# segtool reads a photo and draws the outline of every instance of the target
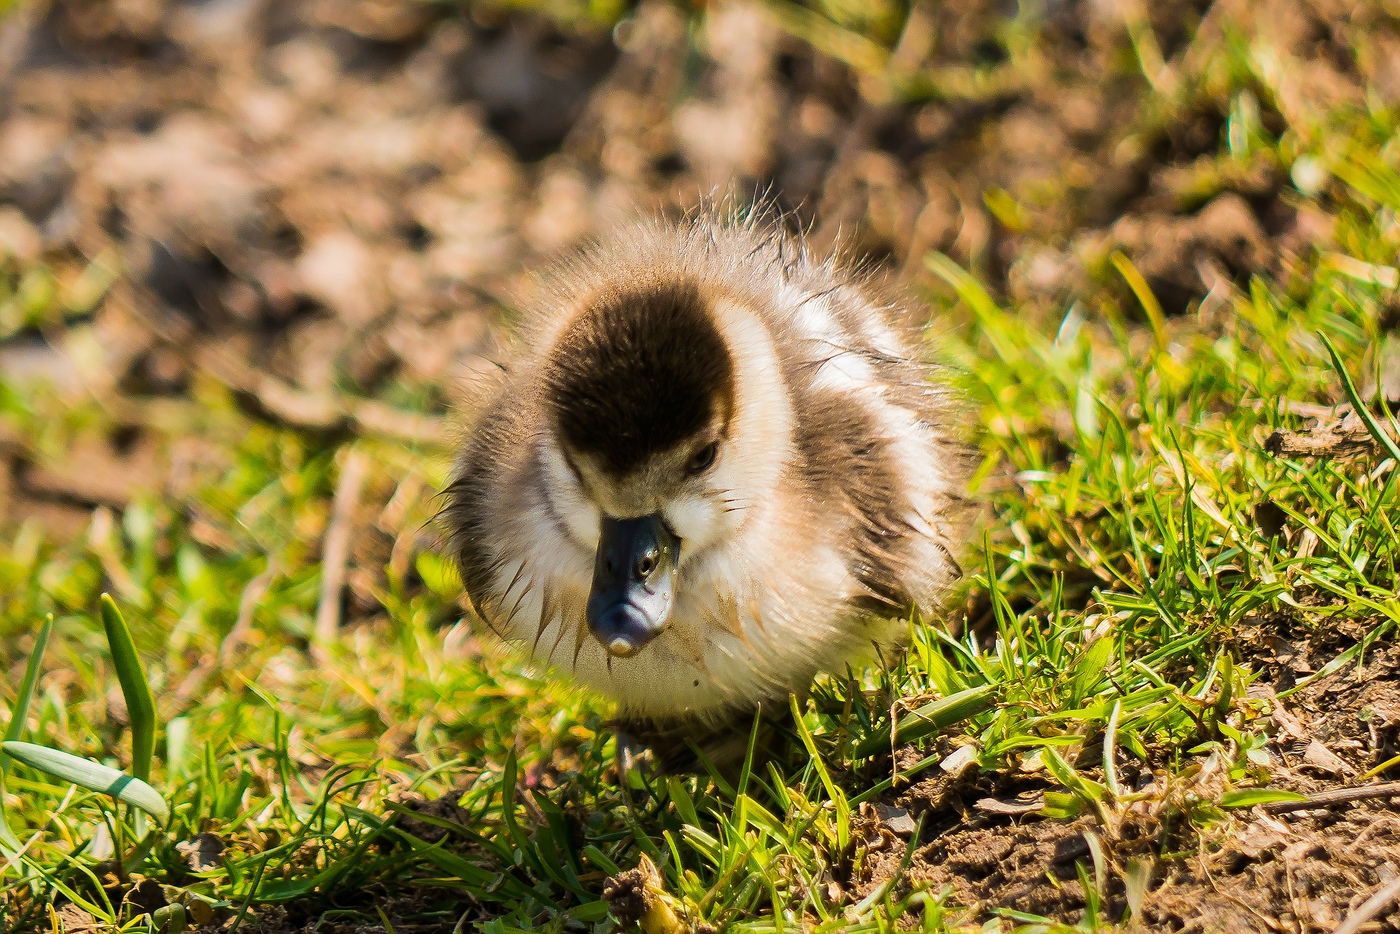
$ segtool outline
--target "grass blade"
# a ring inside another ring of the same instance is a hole
[[[156,721],[154,699],[128,628],[122,615],[110,595],[103,593],[100,599],[101,614],[118,680],[127,706],[132,734],[132,774],[143,783],[149,778],[155,743]]]
[[[162,796],[144,781],[92,760],[31,743],[8,741],[3,743],[3,751],[18,761],[89,790],[105,794],[144,811],[163,823],[168,817],[168,809]]]
[[[1071,681],[1070,708],[1079,708],[1103,679],[1114,648],[1112,639],[1106,636],[1098,639],[1086,648],[1075,666]]]
[[[1280,789],[1263,788],[1237,790],[1224,793],[1220,799],[1220,806],[1226,808],[1246,808],[1264,804],[1282,802],[1299,802],[1308,800],[1306,795]]]
[[[1115,702],[1107,723],[1103,744],[1103,766],[1104,782],[1115,801],[1122,796],[1122,789],[1118,779],[1116,760],[1117,736],[1122,703],[1121,699]]]
[[[978,316],[984,322],[997,320],[1002,315],[1002,311],[975,277],[965,270],[949,257],[941,253],[932,253],[926,259],[925,263],[928,269],[942,278],[956,291],[959,296]]]
[[[540,861],[536,849],[520,827],[515,814],[515,807],[517,796],[518,763],[514,748],[507,755],[501,780],[502,818],[513,846],[526,867],[538,878],[550,878]]]
[[[1051,746],[1044,746],[1042,752],[1042,759],[1050,775],[1085,805],[1094,809],[1102,822],[1107,822],[1107,816],[1103,807],[1104,800],[1110,797],[1110,790],[1105,786],[1084,777]]]
[[[53,614],[48,614],[45,622],[38,633],[16,696],[5,735],[3,741],[16,741],[23,732],[34,690],[41,667],[42,661],[53,626]],[[5,794],[4,775],[9,765],[9,757],[0,748],[0,843],[11,853],[18,853],[22,845],[9,826],[3,803]]]
[[[795,694],[789,694],[790,707],[796,729],[816,771],[835,809],[839,846],[843,851],[849,838],[849,807],[844,795],[832,780],[828,770],[803,719]]]
[[[945,697],[918,708],[899,719],[896,735],[901,742],[911,742],[982,713],[993,705],[993,685],[983,685]],[[865,758],[887,749],[892,741],[889,727],[868,736],[855,747],[852,756],[857,759]]]
[[[11,859],[22,850],[23,845],[10,827],[2,806],[0,806],[0,850],[6,857]],[[5,866],[0,864],[0,876],[4,873]],[[0,797],[4,794],[3,784],[0,784]]]
[[[1137,298],[1148,318],[1158,351],[1165,349],[1167,342],[1164,311],[1143,275],[1125,254],[1115,251],[1110,258],[1111,263],[1124,279]]]
[[[6,742],[18,740],[23,730],[46,648],[53,626],[53,617],[50,613],[36,636],[34,647],[27,662],[25,671],[18,689],[15,702],[4,738]],[[8,768],[8,757],[0,752],[0,773]]]

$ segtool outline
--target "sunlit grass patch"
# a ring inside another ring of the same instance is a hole
[[[1235,298],[1236,324],[1226,333],[1174,318],[1162,332],[1107,326],[1072,309],[1062,322],[1037,323],[1003,309],[943,263],[972,308],[941,350],[962,367],[988,433],[980,485],[991,509],[984,543],[968,561],[967,630],[918,623],[912,652],[886,671],[820,684],[789,759],[766,764],[738,780],[640,777],[631,789],[616,785],[603,709],[464,636],[451,573],[428,551],[379,582],[378,608],[353,622],[319,665],[308,661],[318,589],[316,540],[326,524],[339,459],[289,433],[258,428],[236,434],[227,464],[187,505],[137,504],[103,537],[56,548],[24,529],[5,554],[8,665],[22,665],[36,621],[54,611],[56,632],[24,736],[129,768],[127,726],[95,612],[97,591],[119,570],[128,596],[123,602],[155,692],[162,732],[151,780],[170,804],[171,820],[142,837],[128,812],[16,764],[6,790],[10,825],[29,848],[5,872],[7,907],[22,924],[40,923],[53,897],[115,922],[142,878],[159,880],[163,898],[214,918],[268,918],[273,905],[303,917],[376,919],[375,902],[404,924],[496,917],[505,928],[604,923],[601,880],[647,852],[684,918],[774,928],[782,917],[842,928],[874,925],[915,905],[932,920],[954,907],[896,881],[860,892],[865,804],[947,760],[946,737],[970,767],[1042,783],[1045,815],[1087,815],[1109,826],[1135,799],[1144,776],[1169,777],[1214,752],[1223,760],[1220,796],[1183,809],[1183,819],[1209,825],[1244,791],[1269,783],[1262,729],[1272,701],[1249,690],[1259,674],[1234,641],[1240,626],[1261,615],[1287,613],[1300,628],[1355,633],[1335,658],[1345,665],[1395,626],[1394,471],[1377,459],[1296,461],[1268,454],[1262,442],[1276,428],[1298,426],[1289,404],[1341,401],[1338,377],[1317,334],[1327,334],[1344,360],[1360,360],[1377,303],[1374,288],[1325,271],[1304,305],[1259,288]],[[203,671],[238,623],[241,597],[275,567],[226,666]],[[414,468],[396,451],[366,447],[390,500],[395,472]],[[189,861],[204,833],[223,848],[198,870]],[[892,777],[888,750],[913,741],[925,752],[899,758],[904,778]],[[1278,528],[1260,528],[1261,503],[1279,508]],[[422,801],[445,798],[455,806],[424,814]],[[936,698],[962,698],[951,718]],[[422,523],[435,484],[423,482]]]
[[[180,448],[180,484],[89,514],[81,537],[64,542],[31,519],[0,544],[0,656],[7,737],[54,747],[133,775],[146,770],[98,601],[109,590],[127,622],[156,707],[149,781],[170,812],[163,822],[17,761],[5,776],[0,881],[4,929],[161,928],[212,923],[272,931],[315,925],[415,930],[614,930],[604,882],[646,857],[659,869],[659,898],[686,924],[749,930],[890,930],[913,915],[930,931],[974,922],[955,898],[916,879],[920,847],[964,816],[953,806],[890,819],[890,804],[915,781],[984,781],[1017,819],[1080,820],[1094,837],[1077,869],[1085,928],[1136,918],[1155,860],[1171,861],[1250,806],[1283,799],[1269,747],[1281,698],[1362,662],[1394,639],[1397,604],[1395,421],[1375,405],[1369,455],[1307,458],[1269,452],[1270,435],[1340,418],[1349,402],[1343,373],[1371,405],[1388,329],[1395,328],[1399,196],[1393,111],[1379,105],[1269,132],[1259,114],[1282,93],[1258,48],[1223,42],[1196,74],[1169,76],[1136,22],[1131,67],[1151,73],[1145,140],[1205,98],[1227,104],[1219,151],[1196,165],[1187,201],[1205,203],[1258,161],[1288,174],[1299,204],[1324,205],[1337,224],[1329,249],[1296,257],[1278,278],[1236,283],[1174,316],[1126,255],[1106,253],[1085,293],[1053,309],[992,294],[973,264],[929,254],[930,348],[959,373],[985,458],[974,484],[987,516],[964,560],[967,582],[947,620],[911,620],[911,651],[881,667],[823,679],[786,725],[789,751],[732,775],[617,778],[607,708],[475,637],[450,564],[435,548],[431,523],[449,452],[289,429],[250,418],[221,384],[196,379],[187,401],[115,413],[86,391],[0,375],[0,444],[21,443],[27,461],[62,460],[77,438],[137,426]],[[37,265],[0,270],[0,337],[76,333],[111,270],[97,263],[53,273]],[[900,34],[894,5],[777,4],[785,28],[815,30],[863,67],[884,68]],[[333,639],[318,641],[324,536],[336,513],[336,488],[352,458],[367,465]],[[1039,201],[991,190],[982,200],[1007,229],[1031,228],[1062,192],[1050,186]],[[1255,637],[1282,633],[1312,646],[1320,664],[1280,677]],[[986,90],[982,73],[892,84],[896,96]],[[984,71],[1006,77],[1034,51],[1022,21],[1004,37],[1009,57]],[[54,621],[26,715],[22,677],[50,613]],[[570,16],[612,23],[622,4],[559,4]],[[394,387],[398,406],[425,397],[413,387]],[[1007,921],[1050,925],[1008,909]]]

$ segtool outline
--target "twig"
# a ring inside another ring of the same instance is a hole
[[[446,448],[456,440],[444,419],[398,409],[374,400],[341,395],[306,392],[248,364],[223,347],[204,343],[193,348],[188,357],[192,363],[247,400],[266,418],[295,428],[316,432],[347,432],[379,436],[417,445]],[[100,379],[75,359],[75,369],[87,390],[117,423],[175,431],[185,430],[185,423],[196,419],[199,407],[185,400],[134,400],[117,392],[114,374],[104,372]],[[189,342],[182,330],[168,325],[163,300],[137,281],[128,280],[146,307],[136,313],[152,335],[180,347]],[[73,353],[58,334],[47,336],[50,343],[72,357]],[[7,446],[8,436],[0,438],[0,448]],[[0,87],[5,77],[0,69]]]
[[[1344,419],[1320,425],[1314,429],[1298,432],[1279,430],[1272,433],[1264,442],[1264,449],[1275,456],[1334,457],[1349,457],[1367,454],[1375,450],[1376,444],[1362,421],[1350,415]]]
[[[326,660],[327,649],[334,641],[340,625],[340,596],[343,585],[354,519],[369,466],[369,456],[352,446],[341,469],[334,495],[333,511],[324,538],[322,557],[322,576],[312,653],[318,662]]]
[[[1334,930],[1333,934],[1355,934],[1361,927],[1388,907],[1400,893],[1400,876],[1380,888],[1355,910]]]
[[[271,419],[296,428],[319,432],[351,431],[362,434],[371,434],[415,444],[442,447],[451,445],[451,434],[441,419],[398,409],[373,400],[304,392],[269,374],[257,371],[217,348],[205,347],[196,351],[195,358],[199,366],[236,392],[249,399],[260,412]]]
[[[1304,801],[1284,801],[1270,803],[1263,806],[1265,811],[1272,814],[1327,807],[1358,801],[1400,796],[1400,782],[1388,782],[1377,784],[1331,789],[1310,795]]]
[[[451,444],[453,439],[451,433],[443,419],[402,410],[372,399],[346,400],[350,418],[363,433],[381,436],[425,446],[445,447]]]

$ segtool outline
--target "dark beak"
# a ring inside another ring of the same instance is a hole
[[[677,565],[680,541],[665,525],[658,515],[627,519],[603,518],[596,555],[594,577],[586,611],[587,620],[592,633],[612,656],[631,657],[666,629],[672,605],[674,575]]]

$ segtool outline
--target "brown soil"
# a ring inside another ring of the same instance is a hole
[[[26,5],[0,24],[0,263],[44,259],[66,290],[67,311],[45,322],[0,322],[0,364],[12,378],[46,377],[75,398],[95,393],[124,427],[119,437],[80,437],[81,456],[25,449],[0,426],[0,526],[35,517],[57,532],[78,530],[93,506],[120,507],[143,491],[181,500],[189,465],[155,451],[146,429],[169,424],[197,378],[224,383],[254,414],[323,432],[369,431],[438,444],[451,435],[435,422],[398,418],[396,405],[445,414],[460,382],[490,360],[494,322],[532,285],[527,270],[630,213],[691,207],[707,192],[766,193],[821,248],[839,239],[911,282],[942,289],[921,263],[928,251],[941,249],[1026,308],[1062,309],[1065,296],[1117,295],[1130,315],[1136,306],[1106,260],[1126,250],[1173,314],[1263,268],[1285,277],[1333,227],[1324,207],[1306,205],[1271,158],[1216,159],[1232,100],[1221,90],[1223,35],[1266,33],[1280,62],[1277,85],[1257,94],[1260,126],[1308,135],[1314,118],[1336,104],[1400,95],[1400,37],[1383,4],[1179,0],[1142,6],[1057,2],[1011,56],[1000,2],[919,5],[896,44],[889,80],[872,76],[796,40],[756,4],[721,4],[696,32],[679,6],[647,0],[616,31],[562,30],[540,18],[407,0],[219,0],[53,0]],[[1152,95],[1129,43],[1129,26],[1154,40],[1163,60]],[[125,273],[93,310],[80,271]]]
[[[1192,794],[1211,801],[1224,789],[1220,772],[1207,766],[1192,776],[1189,762],[1185,782],[1161,789],[1148,768],[1136,775],[1135,789],[1160,793],[1102,821],[1087,816],[1071,822],[992,813],[1034,798],[1045,786],[994,775],[961,779],[942,774],[922,779],[887,805],[924,821],[925,831],[904,874],[897,873],[907,845],[885,829],[886,846],[875,845],[857,879],[856,898],[897,875],[900,886],[921,885],[936,893],[949,888],[947,904],[968,921],[983,920],[996,907],[1076,923],[1087,909],[1080,874],[1097,879],[1090,838],[1099,842],[1102,864],[1101,919],[1121,921],[1129,907],[1123,875],[1135,861],[1151,874],[1141,904],[1141,922],[1150,930],[1202,932],[1329,932],[1400,870],[1400,796],[1273,813],[1263,806],[1193,827],[1183,815]],[[1313,682],[1278,704],[1272,716],[1270,786],[1308,794],[1380,781],[1359,776],[1395,756],[1400,735],[1400,650],[1388,648],[1371,656],[1364,664]],[[1260,630],[1281,645],[1296,675],[1335,656],[1336,645],[1325,646],[1314,656],[1296,649],[1262,620]],[[1400,904],[1387,905],[1363,931],[1400,931]],[[1119,773],[1129,779],[1142,764],[1123,759]],[[1251,693],[1272,698],[1272,687],[1260,683]],[[876,822],[866,832],[880,839]]]

